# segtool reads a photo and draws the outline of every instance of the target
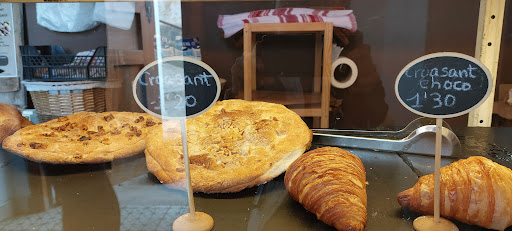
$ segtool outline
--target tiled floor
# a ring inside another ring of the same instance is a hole
[[[162,230],[171,231],[172,223],[178,216],[188,212],[188,207],[179,208],[167,206],[154,206],[150,207],[136,206],[128,206],[126,207],[121,207],[121,230],[131,231]]]
[[[7,219],[0,222],[0,230],[38,230],[45,231],[62,230],[62,211],[61,207],[56,207],[58,208],[53,208],[43,213],[33,214],[27,215],[22,217],[18,217],[14,219]]]
[[[171,230],[172,223],[176,217],[187,212],[189,207],[163,206],[121,206],[121,219],[120,230],[127,231],[148,231]],[[18,217],[14,219],[7,219],[0,222],[0,230],[5,231],[27,231],[31,230],[46,231],[62,230],[62,207],[56,207],[42,213],[34,214]]]

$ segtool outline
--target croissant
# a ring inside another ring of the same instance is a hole
[[[334,227],[339,230],[365,230],[367,216],[366,173],[363,165],[359,158],[347,151],[333,147],[325,147],[310,151],[305,153],[289,166],[285,174],[285,186],[292,198],[302,204],[306,210],[316,214],[317,218],[327,224]]]
[[[500,165],[484,157],[468,157],[470,158],[460,160],[442,168],[440,176],[440,215],[444,217],[454,219],[466,223],[479,226],[490,229],[503,230],[512,224],[512,170],[506,167]],[[403,207],[416,212],[424,214],[434,214],[434,174],[422,176],[419,180],[413,187],[398,194],[398,203]]]

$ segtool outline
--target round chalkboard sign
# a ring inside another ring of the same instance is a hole
[[[470,56],[463,54],[451,52],[442,52],[423,56],[413,61],[403,68],[397,78],[395,85],[395,92],[401,104],[409,110],[421,116],[436,118],[448,118],[462,115],[481,105],[490,94],[493,84],[491,75],[487,68],[478,60]]]
[[[192,58],[180,56],[175,56],[152,62],[142,69],[137,75],[132,85],[134,97],[139,106],[148,113],[166,119],[176,119],[191,118],[199,115],[206,111],[215,104],[219,97],[221,88],[220,82],[218,76],[212,68],[203,62]]]

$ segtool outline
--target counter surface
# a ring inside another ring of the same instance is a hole
[[[146,171],[144,156],[140,155],[106,164],[90,165],[52,165],[35,163],[0,149],[0,184],[4,186],[0,191],[0,230],[171,230],[172,222],[179,216],[188,212],[186,192],[170,189],[159,183],[155,177]],[[238,193],[224,194],[195,193],[196,210],[208,213],[214,218],[214,230],[335,230],[317,219],[289,196],[284,186],[283,174],[266,184],[247,189]],[[364,150],[347,149],[360,158],[364,164],[367,174],[368,217],[366,230],[413,230],[412,221],[419,215],[410,211],[402,210],[396,199],[398,193],[413,186],[420,176],[434,172],[434,157]],[[454,131],[462,142],[462,153],[456,158],[442,158],[442,167],[458,159],[476,155],[485,156],[500,164],[512,168],[512,128],[462,128]],[[478,227],[455,222],[461,230],[485,230]]]

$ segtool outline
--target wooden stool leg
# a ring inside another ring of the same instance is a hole
[[[255,81],[256,75],[256,39],[255,35],[252,31],[251,24],[244,24],[244,100],[252,100],[252,92],[256,87]]]
[[[313,91],[313,92],[317,93],[321,91],[322,69],[322,48],[323,44],[322,33],[316,31],[315,36],[315,52],[314,63],[315,61],[314,68]]]
[[[333,25],[328,23],[330,24],[326,24],[326,27],[324,31],[324,38],[323,61],[322,90],[321,111],[322,109],[321,123],[321,128],[328,128],[329,124],[329,113],[330,101],[331,69],[332,61],[331,63],[332,48]]]

